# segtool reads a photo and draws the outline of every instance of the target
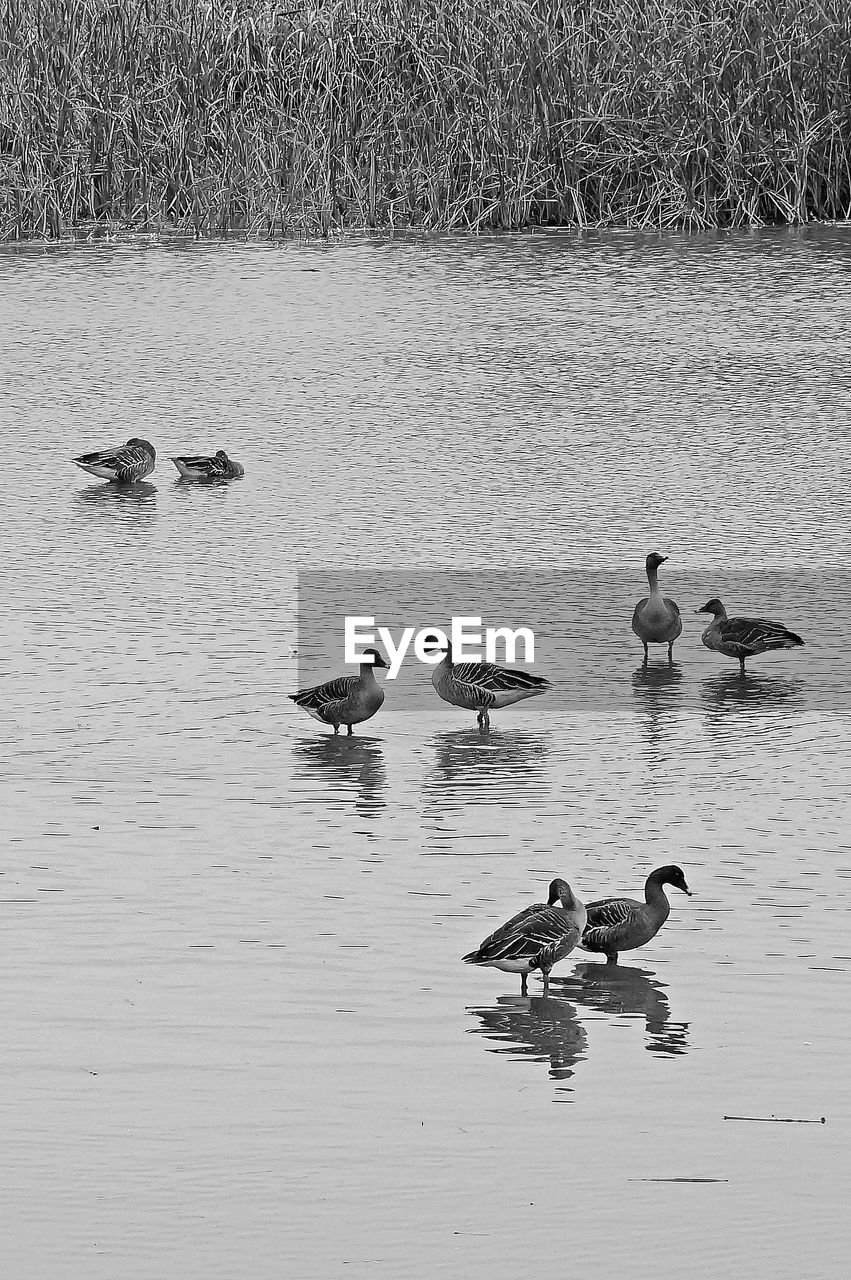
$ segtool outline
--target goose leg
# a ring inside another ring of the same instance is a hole
[[[483,731],[488,731],[490,724],[487,708],[480,708],[477,717],[478,728]]]
[[[549,970],[542,970],[543,986],[543,996],[546,997],[549,992]]]
[[[350,723],[347,727],[347,736],[353,736],[353,727]]]
[[[740,674],[741,678],[745,678],[745,659],[743,655],[739,660],[740,662]]]
[[[618,952],[612,952],[607,954],[607,964],[612,964],[616,965],[618,961]]]
[[[647,641],[643,642],[644,654],[643,664],[645,667],[648,665],[649,657],[649,653]]]
[[[521,975],[521,996],[527,996],[527,976],[524,972]]]
[[[334,735],[338,735],[339,733],[339,725],[335,724],[333,726]]]
[[[668,661],[669,667],[673,665],[673,640],[668,645]]]

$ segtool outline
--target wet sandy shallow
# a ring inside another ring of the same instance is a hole
[[[849,553],[845,375],[845,232],[687,240],[613,237],[331,248],[110,248],[0,255],[7,456],[1,521],[6,556],[0,757],[5,835],[0,869],[2,1190],[7,1256],[17,1276],[337,1276],[514,1275],[531,1262],[642,1276],[843,1274],[849,1104],[849,896],[847,659],[842,649]],[[546,570],[553,695],[500,714],[488,740],[429,691],[427,674],[408,669],[355,741],[334,741],[285,700],[296,683],[296,571],[319,568],[374,577],[408,568],[465,571],[487,601],[511,573],[532,583]],[[515,978],[461,967],[458,957],[560,872],[585,896],[639,888],[649,868],[680,861],[696,896],[672,895],[672,915],[658,939],[610,973],[582,954],[556,968],[550,999],[520,999]],[[658,543],[671,555],[665,584],[687,612],[704,580],[742,608],[772,608],[808,638],[805,650],[766,658],[743,693],[726,663],[699,646],[700,619],[688,618],[675,670],[643,672],[616,592],[642,594],[642,556]],[[149,485],[120,498],[72,471],[68,455],[134,433],[154,439],[163,458]],[[167,454],[227,447],[246,466],[246,480],[214,490],[175,484]],[[724,1121],[769,1115],[828,1119],[824,1126]],[[569,637],[587,635],[581,662]]]

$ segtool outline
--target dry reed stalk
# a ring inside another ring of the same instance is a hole
[[[183,228],[201,234],[326,234],[345,226],[490,229],[541,224],[701,227],[846,217],[851,207],[851,8],[841,0],[652,0],[456,0],[451,7],[432,0],[0,0],[0,237],[59,236],[86,227]]]

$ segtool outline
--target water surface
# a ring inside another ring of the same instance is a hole
[[[849,533],[847,398],[850,232],[838,228],[694,237],[556,235],[303,247],[106,244],[0,254],[4,466],[0,766],[5,834],[0,874],[3,1249],[15,1276],[432,1276],[510,1277],[530,1264],[640,1277],[843,1275],[849,1127],[851,848],[847,792]],[[376,717],[354,739],[334,738],[285,699],[316,653],[297,656],[296,575],[322,569],[361,585],[447,572],[479,608],[535,604],[552,695],[497,713],[489,736],[430,692],[427,672],[407,667]],[[653,865],[681,862],[696,896],[675,895],[670,921],[652,944],[611,970],[580,954],[557,968],[548,999],[508,975],[460,966],[459,956],[562,873],[584,898],[639,888]],[[743,686],[732,664],[702,648],[694,608],[717,593],[734,609],[778,617],[806,637],[805,649],[764,657]],[[628,624],[648,550],[670,553],[662,580],[687,620],[671,671],[656,653],[647,672]],[[154,440],[161,460],[148,482],[123,492],[87,479],[67,459],[134,434]],[[178,484],[167,455],[222,448],[244,463],[245,480],[214,488]],[[728,1122],[726,1115],[828,1118],[825,1126]]]

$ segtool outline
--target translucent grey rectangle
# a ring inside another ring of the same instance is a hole
[[[851,602],[851,580],[842,573],[824,574],[815,590],[793,571],[668,573],[663,591],[679,603],[684,629],[674,647],[674,666],[669,670],[665,645],[651,646],[649,666],[644,669],[642,644],[630,629],[634,605],[648,591],[639,574],[577,570],[560,572],[434,570],[387,572],[371,569],[358,572],[301,571],[298,581],[299,685],[311,685],[357,668],[345,664],[344,631],[346,617],[370,617],[391,631],[395,645],[404,629],[449,628],[452,617],[479,617],[484,627],[530,628],[536,637],[534,665],[522,663],[522,645],[514,665],[547,677],[554,687],[536,704],[536,717],[558,723],[567,714],[593,715],[633,704],[637,694],[674,696],[684,708],[710,700],[745,702],[788,710],[847,713],[851,707],[851,664],[844,630]],[[802,635],[806,647],[761,655],[749,660],[746,683],[738,683],[739,663],[703,647],[700,635],[712,619],[696,610],[713,596],[720,596],[731,614],[768,617],[785,624]],[[418,661],[410,651],[393,681],[382,672],[389,705],[413,709],[419,699],[433,699],[432,667]],[[505,666],[502,650],[496,660]]]

